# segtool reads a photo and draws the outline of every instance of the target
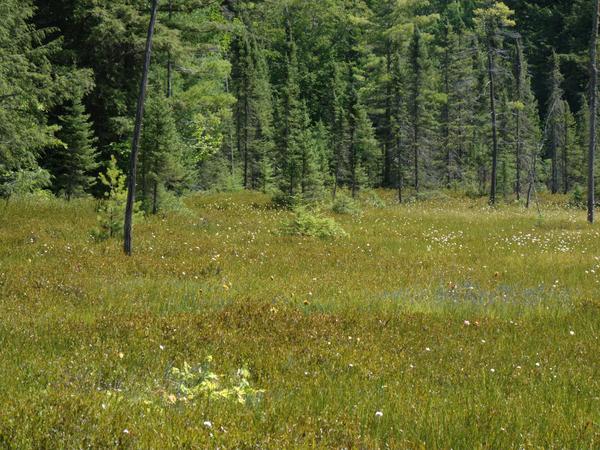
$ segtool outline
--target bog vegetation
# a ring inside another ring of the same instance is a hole
[[[600,231],[593,225],[597,189],[597,47],[600,0],[110,0],[0,0],[0,447],[15,448],[546,448],[600,448],[600,415],[598,337],[600,326]]]
[[[335,214],[327,206],[301,215],[273,208],[268,196],[246,193],[191,196],[185,200],[186,210],[152,217],[137,223],[138,249],[133,259],[123,256],[118,239],[98,240],[89,232],[96,226],[96,203],[89,200],[18,200],[2,206],[0,230],[0,343],[3,353],[0,362],[0,444],[15,448],[63,447],[206,448],[268,447],[465,448],[594,448],[600,446],[600,361],[597,356],[600,324],[600,232],[585,224],[585,211],[565,208],[568,197],[542,199],[543,217],[514,205],[490,210],[485,200],[466,200],[454,197],[397,205],[394,192],[379,193],[385,207],[368,206],[368,197],[359,199],[362,215]],[[281,232],[308,214],[324,217],[345,231],[336,238]]]

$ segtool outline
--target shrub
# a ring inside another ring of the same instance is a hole
[[[580,185],[576,185],[571,193],[570,198],[568,203],[570,207],[577,208],[586,208],[586,194],[583,190]]]
[[[361,213],[360,207],[354,199],[346,195],[342,194],[338,194],[333,202],[331,209],[334,213],[338,214],[342,214],[357,215]]]
[[[364,202],[367,206],[375,208],[381,209],[386,207],[386,203],[374,190],[369,190],[364,192]]]
[[[298,207],[302,204],[302,200],[300,196],[296,195],[291,195],[282,191],[277,191],[272,198],[272,203],[274,207],[279,208],[290,209],[294,209]]]
[[[294,211],[294,216],[291,221],[284,224],[284,233],[293,235],[317,237],[323,239],[341,237],[346,236],[346,233],[340,225],[333,219],[319,216],[308,211],[303,207],[297,207]]]
[[[92,230],[92,236],[99,241],[122,236],[124,224],[124,215],[127,196],[126,177],[122,171],[118,168],[116,158],[112,155],[106,173],[100,173],[99,177],[99,182],[107,188],[103,198],[99,204],[97,217],[98,227]]]

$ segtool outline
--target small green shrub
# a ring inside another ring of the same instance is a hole
[[[583,189],[579,185],[575,185],[574,189],[572,190],[568,204],[570,207],[577,208],[586,208],[586,194]]]
[[[372,190],[367,190],[364,194],[363,200],[366,205],[373,208],[382,209],[386,207],[386,203],[376,192]]]
[[[92,235],[96,240],[100,241],[122,236],[124,224],[124,215],[127,197],[126,178],[124,174],[119,168],[115,157],[111,155],[111,159],[107,168],[106,173],[99,173],[99,182],[107,188],[103,198],[99,205],[97,218],[98,226],[92,231]]]
[[[360,207],[356,201],[352,198],[346,195],[342,194],[338,194],[333,202],[331,209],[334,213],[339,214],[357,215],[361,213]]]
[[[294,211],[294,216],[291,221],[284,224],[284,230],[285,234],[294,235],[316,237],[323,239],[341,237],[346,236],[346,233],[340,225],[331,218],[323,217],[312,213],[303,207],[297,207]]]
[[[302,204],[302,198],[298,195],[290,195],[289,193],[278,191],[272,197],[272,205],[277,208],[290,209],[294,209],[298,207]]]

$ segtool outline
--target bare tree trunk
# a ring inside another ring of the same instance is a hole
[[[450,146],[450,107],[449,103],[450,93],[449,77],[450,55],[448,45],[446,45],[444,56],[443,68],[444,72],[444,93],[446,96],[447,100],[444,105],[442,113],[443,127],[443,144],[445,149],[446,163],[446,187],[450,189],[452,181],[452,176],[453,176],[451,167],[452,161],[452,152]]]
[[[398,202],[401,204],[403,201],[403,170],[402,163],[401,146],[401,142],[399,136],[396,139],[397,159],[398,157],[397,170],[397,180]]]
[[[153,186],[153,200],[152,215],[156,215],[158,211],[158,181],[154,179]]]
[[[495,101],[495,86],[494,71],[493,50],[490,44],[488,46],[488,73],[490,85],[490,105],[491,119],[493,143],[492,154],[492,169],[491,178],[490,201],[491,206],[496,204],[497,176],[498,146],[497,129],[497,119]]]
[[[145,52],[145,57],[136,113],[136,118],[130,158],[130,167],[128,181],[128,191],[125,215],[124,228],[124,251],[129,257],[132,253],[132,235],[133,213],[135,201],[135,196],[137,169],[137,158],[143,118],[146,92],[148,80],[148,74],[151,60],[152,44],[159,0],[153,0],[151,16],[148,31]]]
[[[568,110],[569,112],[568,106],[565,101],[564,114],[564,134],[563,157],[563,182],[564,194],[568,194],[570,185],[569,184],[569,172],[568,167],[569,159],[568,155],[569,145],[569,131]]]
[[[522,149],[521,124],[521,109],[517,107],[516,114],[516,186],[515,188],[517,200],[521,200],[521,175],[522,167],[521,169]],[[517,82],[517,93],[518,101],[522,103],[522,89],[523,73],[522,48],[520,39],[517,39],[517,47],[515,75]]]
[[[169,49],[168,53],[167,72],[167,98],[172,98],[172,68],[173,64],[172,63],[171,52]],[[168,16],[170,22],[172,19],[172,0],[169,0],[168,9]]]
[[[597,50],[598,30],[600,11],[600,0],[596,0],[595,5],[592,34],[590,45],[590,99],[589,103],[590,107],[590,124],[589,131],[590,133],[588,159],[588,196],[587,200],[588,208],[588,222],[594,223],[595,215],[595,181],[594,177],[596,142],[597,108],[597,87],[598,81]]]
[[[244,165],[244,182],[244,189],[249,189],[249,156],[248,151],[249,129],[249,108],[248,91],[249,89],[246,82],[244,84],[245,93],[244,100],[244,131],[243,129],[244,137],[243,149]]]
[[[384,139],[384,157],[383,180],[383,187],[392,187],[392,181],[393,147],[392,118],[391,106],[392,88],[391,81],[388,81],[386,87],[385,116],[385,125],[386,127]],[[391,46],[388,41],[386,44],[386,64],[387,76],[391,78],[391,69],[392,65],[391,54]]]
[[[234,171],[235,169],[234,160],[234,155],[233,132],[233,128],[231,124],[228,128],[229,128],[229,139],[230,161],[230,174],[233,178]],[[230,93],[229,84],[229,78],[228,76],[225,80],[225,86],[227,95],[228,94]],[[238,122],[237,119],[236,122]]]

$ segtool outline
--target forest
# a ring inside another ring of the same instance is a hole
[[[594,5],[592,1],[451,1],[407,0],[247,1],[163,0],[158,7],[136,184],[142,211],[151,214],[172,206],[184,192],[248,189],[272,193],[283,204],[324,199],[346,188],[354,198],[361,189],[386,188],[397,190],[399,202],[448,188],[472,196],[489,196],[490,202],[531,200],[532,192],[571,193],[579,203],[588,189],[589,105],[589,44]],[[68,199],[84,194],[102,196],[108,189],[97,179],[115,157],[117,167],[127,174],[150,9],[147,1],[120,0],[109,2],[47,0],[38,2],[5,0],[2,7],[2,74],[0,187],[3,197],[43,189]]]
[[[600,196],[598,144],[598,39],[600,0],[0,0],[0,448],[482,448],[600,448],[600,230],[594,222]]]

